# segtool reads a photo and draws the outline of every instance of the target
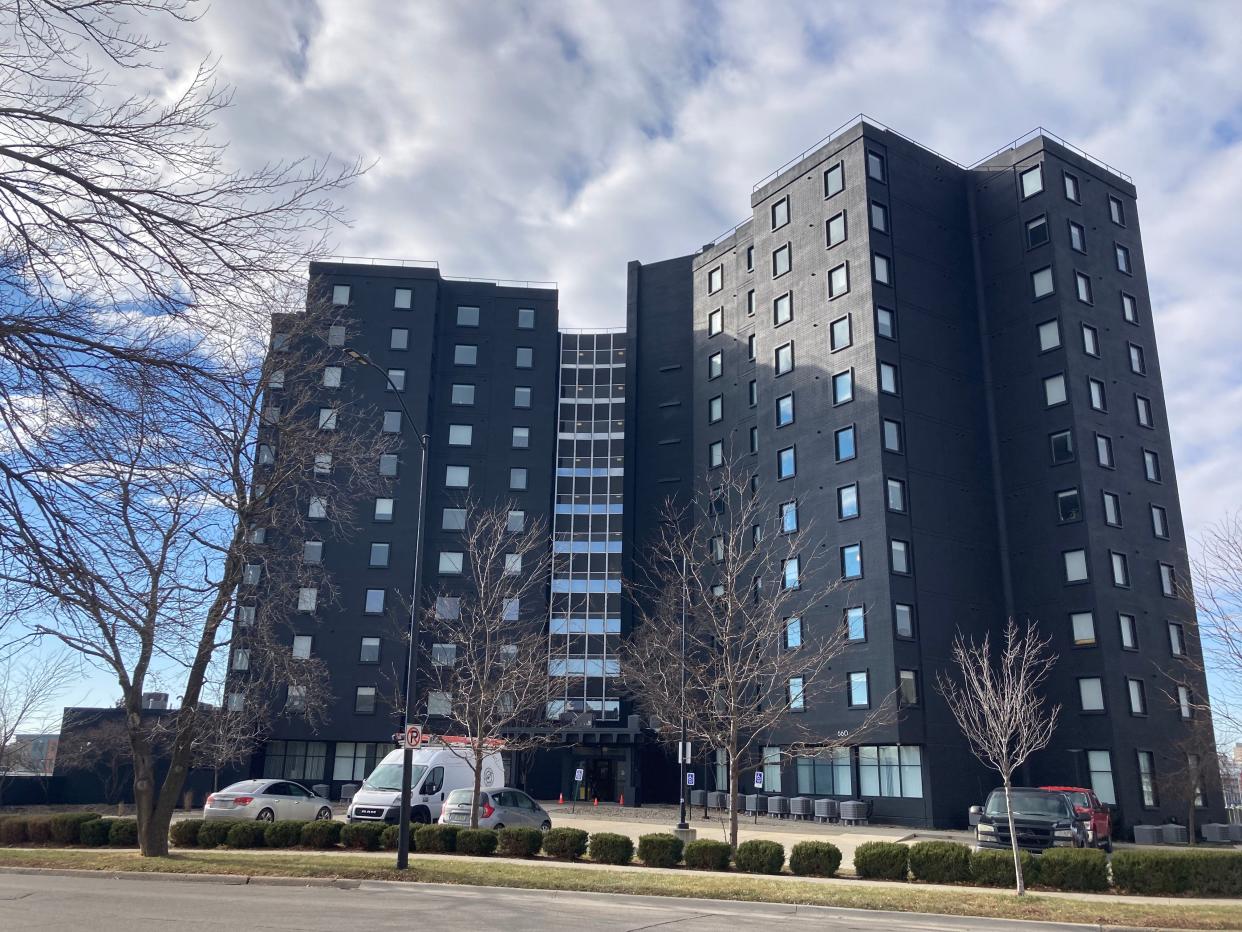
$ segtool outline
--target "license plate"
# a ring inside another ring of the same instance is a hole
[[[450,813],[448,817],[448,821],[465,823],[467,820],[467,815],[464,813]]]

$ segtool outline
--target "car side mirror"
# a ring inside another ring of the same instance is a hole
[[[979,805],[970,806],[969,813],[969,823],[972,827],[977,825],[981,820],[983,813],[983,807]]]

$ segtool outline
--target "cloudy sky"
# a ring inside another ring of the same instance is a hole
[[[377,160],[369,174],[343,197],[354,223],[337,236],[341,255],[437,259],[445,274],[558,281],[565,324],[622,324],[626,262],[689,253],[747,215],[751,184],[860,111],[963,163],[970,163],[1040,124],[1135,177],[1186,519],[1192,537],[1225,511],[1242,506],[1242,260],[1242,17],[1236,2],[891,1],[882,3],[778,0],[621,2],[381,2],[373,0],[215,0],[198,23],[160,31],[168,43],[160,71],[132,77],[157,93],[175,93],[202,58],[217,58],[220,78],[236,87],[235,102],[219,128],[239,166],[305,155]]]

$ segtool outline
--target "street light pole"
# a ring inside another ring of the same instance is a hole
[[[422,556],[423,528],[426,495],[429,435],[418,431],[417,425],[397,387],[385,371],[367,356],[356,350],[346,349],[345,354],[356,362],[380,371],[394,393],[406,420],[414,432],[419,444],[420,456],[418,509],[416,517],[415,548],[411,583],[410,602],[407,636],[407,667],[405,679],[403,718],[401,731],[410,723],[412,705],[416,698],[415,688],[417,672],[419,581]],[[410,828],[412,781],[412,762],[413,748],[403,746],[399,831],[396,868],[402,870],[407,869],[410,844]]]
[[[686,621],[687,599],[686,560],[683,553],[682,569],[683,579],[681,617],[681,690],[680,741],[678,755],[679,759],[680,785],[679,793],[680,801],[680,820],[677,827],[681,830],[688,830],[686,798],[686,767],[688,760],[686,708]]]

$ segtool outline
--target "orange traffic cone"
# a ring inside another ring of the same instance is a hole
[[[598,807],[599,801],[598,802],[598,797],[595,797],[593,803],[593,807]]]
[[[621,793],[619,799],[619,805],[623,807],[624,805],[624,797],[623,793]]]
[[[563,792],[558,795],[558,804],[563,806],[564,800]]]

